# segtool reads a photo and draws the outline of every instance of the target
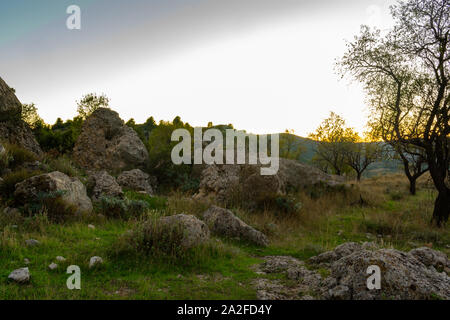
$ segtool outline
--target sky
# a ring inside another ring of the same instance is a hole
[[[140,124],[152,115],[156,120],[173,120],[177,115],[194,126],[205,126],[209,122],[216,124],[233,124],[235,128],[254,133],[273,133],[293,129],[297,135],[308,136],[332,110],[344,117],[348,125],[362,132],[367,121],[368,112],[362,87],[336,74],[334,66],[336,59],[344,54],[346,41],[351,41],[363,23],[385,29],[392,25],[388,7],[396,2],[391,0],[121,0],[17,0],[0,2],[0,76],[14,89],[22,103],[35,103],[42,118],[48,123],[54,123],[56,118],[71,119],[76,115],[76,101],[88,93],[106,94],[110,99],[110,106],[126,121],[132,117]],[[81,30],[70,30],[66,27],[67,7],[74,4],[81,8]]]

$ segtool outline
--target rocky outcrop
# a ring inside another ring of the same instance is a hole
[[[117,112],[104,108],[100,108],[95,111],[88,117],[83,125],[82,131],[78,139],[74,148],[73,155],[74,159],[81,167],[89,169],[113,171],[121,171],[138,167],[143,167],[148,160],[148,153],[144,145],[134,130],[124,124]]]
[[[229,210],[214,206],[213,206],[203,213],[203,219],[209,227],[212,232],[218,235],[234,239],[244,240],[259,246],[266,246],[269,244],[269,240],[264,234],[243,222],[242,220],[237,217]]]
[[[296,299],[357,300],[377,300],[382,299],[399,300],[450,299],[450,278],[445,268],[450,262],[444,253],[427,248],[418,248],[407,253],[392,249],[380,249],[373,243],[358,244],[349,242],[342,244],[333,250],[312,258],[308,260],[308,266],[303,262],[292,257],[274,256],[264,257],[264,262],[255,267],[258,274],[262,277],[267,274],[280,274],[284,276],[280,278],[258,279],[255,283],[258,299]],[[369,290],[367,283],[369,275],[367,271],[370,266],[378,266],[380,270],[381,288]]]
[[[179,214],[177,215],[163,217],[159,220],[159,224],[162,229],[164,233],[169,234],[173,232],[180,232],[181,234],[180,245],[184,248],[191,248],[199,245],[204,243],[208,240],[210,236],[210,232],[206,224],[192,215]]]
[[[91,201],[87,195],[85,186],[76,178],[71,178],[59,171],[49,173],[32,177],[16,185],[16,189],[14,195],[16,200],[24,204],[28,204],[38,201],[42,193],[62,192],[61,199],[68,204],[76,207],[78,213],[85,212],[92,212],[92,205]]]
[[[89,177],[87,184],[88,188],[92,190],[92,199],[97,202],[102,196],[111,197],[116,197],[120,198],[124,195],[121,187],[117,182],[115,178],[110,175],[104,170],[103,171],[93,172]]]
[[[8,86],[4,80],[0,76],[0,121],[4,121],[19,120],[21,116],[22,109],[22,105],[16,96],[15,91]]]
[[[118,176],[117,181],[122,188],[127,188],[136,191],[146,192],[147,194],[152,195],[153,193],[152,183],[155,183],[155,179],[153,179],[146,173],[139,169],[132,169],[134,170],[124,172]]]
[[[280,164],[278,173],[270,176],[265,176],[261,175],[261,165],[209,165],[205,166],[201,169],[195,167],[196,171],[200,170],[200,185],[198,197],[203,197],[208,195],[212,195],[216,197],[219,202],[226,202],[237,198],[241,202],[246,203],[251,206],[256,204],[261,201],[269,199],[285,193],[290,190],[308,186],[320,185],[333,186],[341,184],[344,182],[342,178],[326,174],[316,168],[301,163],[297,161],[280,158],[279,161]]]
[[[438,298],[450,300],[450,277],[443,272],[439,273],[435,270],[429,269],[412,255],[393,249],[383,249],[375,251],[361,250],[344,257],[333,263],[331,267],[331,276],[335,281],[330,282],[329,286],[325,288],[324,297],[330,299],[376,300],[384,299],[401,300],[424,300]],[[381,289],[377,290],[369,290],[367,287],[367,268],[372,265],[378,266],[381,271]]]
[[[22,105],[15,95],[14,90],[7,85],[4,80],[0,78],[0,141],[2,141],[17,145],[26,149],[38,155],[42,153],[40,147],[27,124],[21,120]]]

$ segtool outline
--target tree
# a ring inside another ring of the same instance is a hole
[[[356,133],[350,128],[346,127],[345,120],[341,117],[333,112],[331,112],[329,118],[325,119],[316,131],[316,132],[309,135],[310,138],[317,141],[318,143],[316,150],[316,155],[314,161],[318,163],[322,169],[330,167],[333,174],[341,175],[349,171],[346,161],[345,154],[345,149],[346,143],[352,142],[356,142],[358,138]]]
[[[300,155],[303,151],[302,147],[299,143],[298,137],[297,137],[293,134],[295,133],[293,129],[289,130],[290,129],[286,129],[284,134],[281,136],[280,143],[280,157],[282,158],[298,160]]]
[[[350,167],[356,172],[356,176],[358,183],[361,179],[362,175],[367,168],[373,163],[382,159],[383,153],[383,146],[378,142],[363,141],[357,136],[355,141],[345,142],[343,150],[344,158],[345,163]]]
[[[425,154],[431,176],[438,193],[433,212],[433,220],[439,226],[448,221],[450,210],[450,188],[447,182],[450,162],[450,93],[449,89],[450,65],[450,0],[410,0],[401,2],[390,9],[396,25],[384,35],[378,30],[373,31],[366,27],[362,27],[361,33],[353,42],[348,44],[348,50],[339,63],[342,74],[347,73],[364,84],[369,97],[374,121],[378,122],[385,141],[410,145],[423,149]]]
[[[429,170],[424,150],[413,145],[403,144],[399,143],[393,147],[395,147],[396,156],[402,161],[404,169],[405,174],[409,180],[410,186],[410,194],[415,196],[416,192],[416,180]]]
[[[37,109],[34,103],[30,103],[32,104],[23,104],[22,107],[22,111],[21,116],[23,121],[27,123],[32,129],[39,125],[39,124],[43,124],[44,122],[37,112]]]
[[[77,101],[77,111],[79,116],[83,119],[85,119],[90,115],[96,110],[99,108],[108,108],[109,106],[109,99],[106,95],[102,94],[101,96],[96,96],[98,95],[94,93],[90,93],[82,97],[81,101]]]

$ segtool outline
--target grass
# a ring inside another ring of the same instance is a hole
[[[303,260],[349,241],[361,242],[375,241],[382,246],[406,250],[426,245],[449,254],[450,236],[449,227],[438,229],[430,224],[435,193],[424,178],[419,181],[417,196],[409,196],[407,181],[400,175],[369,179],[340,191],[322,194],[319,198],[311,196],[311,192],[301,191],[293,196],[303,205],[296,215],[277,212],[273,208],[252,212],[239,208],[231,208],[241,219],[267,234],[272,242],[268,248],[257,248],[241,242],[213,237],[209,243],[180,258],[157,255],[147,255],[137,251],[125,252],[119,251],[122,235],[140,225],[145,217],[134,217],[127,220],[95,216],[83,217],[58,224],[52,223],[43,215],[28,217],[15,216],[6,218],[0,215],[0,299],[256,299],[256,292],[250,283],[260,276],[253,271],[252,265],[262,262],[262,257],[268,255],[290,255]],[[213,202],[193,200],[191,196],[175,193],[152,201],[138,194],[128,193],[126,197],[151,203],[153,208],[143,215],[149,216],[182,213],[200,216]],[[7,280],[9,273],[13,270],[24,266],[24,258],[30,259],[31,282],[26,285],[18,285]],[[82,269],[81,290],[68,290],[66,286],[66,268],[70,265],[78,265]],[[100,268],[89,270],[88,265],[91,256],[101,256],[105,262]],[[38,247],[27,247],[24,241],[31,238],[41,241]],[[60,265],[56,271],[50,271],[47,266],[54,261]],[[55,260],[56,256],[63,256],[68,260],[61,264]],[[319,270],[320,274],[327,275],[328,270]],[[95,229],[88,228],[88,224],[95,224]]]

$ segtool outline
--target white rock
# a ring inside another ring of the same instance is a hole
[[[90,229],[95,230],[95,226],[91,224],[89,224],[88,227]]]
[[[58,262],[62,262],[66,261],[66,258],[65,258],[61,256],[57,256],[56,259]]]
[[[24,283],[29,282],[30,278],[30,275],[28,267],[24,268],[22,268],[14,270],[8,277],[8,279],[12,280],[18,283]]]
[[[101,257],[95,256],[93,257],[91,257],[90,260],[89,264],[89,268],[92,268],[96,266],[97,265],[103,264],[103,259]]]
[[[30,260],[26,258],[24,259],[24,263],[28,265],[29,263],[30,265]]]
[[[58,265],[56,263],[52,263],[49,265],[49,269],[52,270],[53,270],[57,269]]]

